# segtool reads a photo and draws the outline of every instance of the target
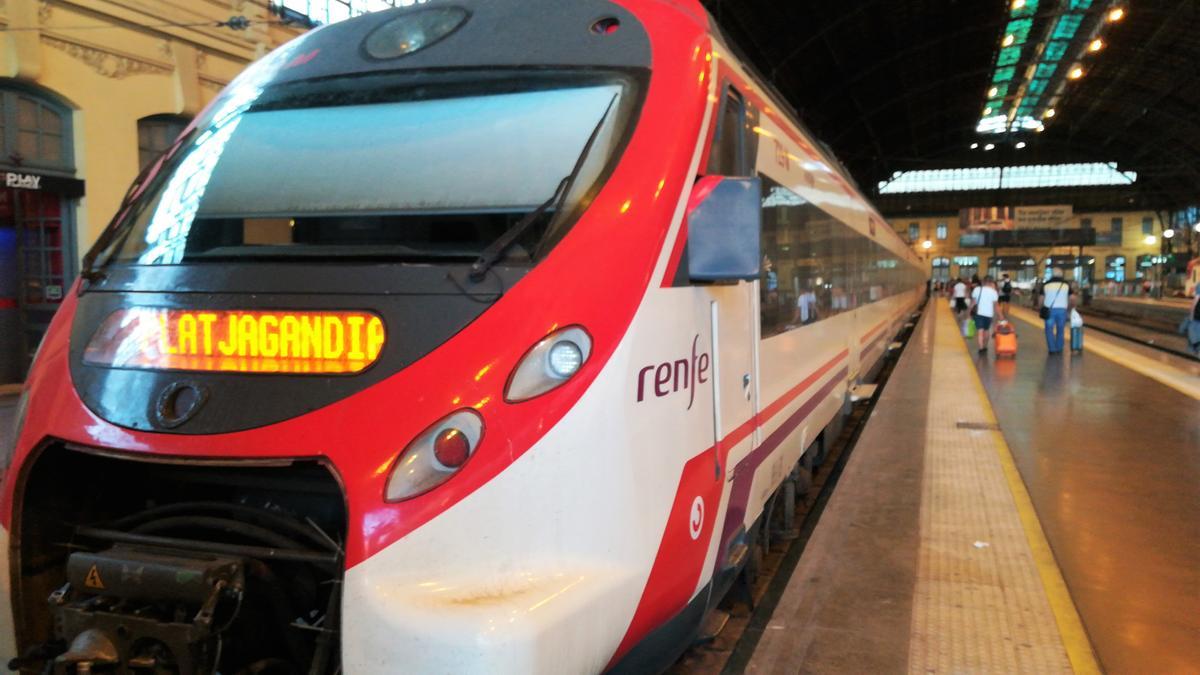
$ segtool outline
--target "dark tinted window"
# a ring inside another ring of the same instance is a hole
[[[761,281],[761,337],[765,338],[845,312],[916,287],[922,283],[920,273],[894,253],[808,202],[802,197],[764,176],[763,181],[763,275]]]
[[[173,142],[184,130],[189,122],[187,118],[171,115],[158,115],[138,120],[138,144],[140,168],[144,169],[170,147]]]
[[[714,135],[707,172],[711,175],[734,176],[746,176],[753,175],[757,149],[757,137],[752,131],[756,123],[757,113],[744,99],[736,89],[729,87],[723,100],[718,125]]]

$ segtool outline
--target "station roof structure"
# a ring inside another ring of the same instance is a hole
[[[702,0],[737,48],[782,94],[887,214],[940,211],[970,206],[1070,201],[1081,209],[1178,209],[1200,203],[1200,1],[1186,0],[856,0],[852,2],[752,0]],[[982,186],[958,182],[955,176],[976,177],[998,167],[1025,175],[1023,182],[999,178]],[[1075,186],[1067,175],[1073,172],[1087,177]],[[1043,184],[1033,177],[1040,171],[1049,176]]]

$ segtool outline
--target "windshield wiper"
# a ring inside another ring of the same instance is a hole
[[[470,268],[469,278],[472,282],[479,283],[484,279],[487,273],[505,253],[530,227],[541,219],[543,215],[552,210],[557,214],[561,209],[575,182],[582,170],[590,153],[606,122],[618,97],[614,95],[587,141],[578,157],[571,173],[561,180],[552,196],[532,212],[513,225],[483,251]]]

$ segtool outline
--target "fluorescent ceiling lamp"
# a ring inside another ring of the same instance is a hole
[[[1005,167],[978,167],[959,169],[918,170],[903,172],[889,180],[879,182],[879,194],[895,194],[958,191],[1060,187],[1105,186],[1130,185],[1138,179],[1135,171],[1118,171],[1116,163],[1077,163],[1056,165],[1028,165]]]

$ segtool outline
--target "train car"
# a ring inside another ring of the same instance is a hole
[[[924,268],[827,153],[735,57],[697,0],[435,0],[320,27],[261,59],[235,80],[134,184],[49,329],[20,398],[15,447],[3,448],[0,550],[11,573],[0,587],[0,653],[22,672],[287,673],[653,672],[676,658],[745,567],[768,500],[847,407],[850,388],[872,369],[923,296]]]

